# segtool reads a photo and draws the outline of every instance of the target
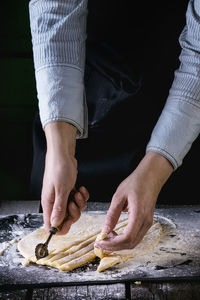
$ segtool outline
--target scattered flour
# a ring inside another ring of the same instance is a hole
[[[17,264],[21,263],[20,264],[24,266],[28,266],[30,263],[30,262],[28,259],[24,258],[14,258],[13,261],[13,263]]]
[[[0,251],[0,256],[2,256],[7,248],[14,244],[15,243],[16,243],[21,239],[18,239],[14,238],[13,240],[9,241],[2,242],[1,247],[2,249]]]

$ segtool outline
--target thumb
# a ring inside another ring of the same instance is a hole
[[[56,195],[56,196],[52,212],[51,217],[51,226],[56,227],[57,227],[61,224],[64,219],[66,215],[67,203],[68,196],[66,194],[64,195]]]
[[[116,200],[115,196],[113,196],[111,203],[111,204],[108,211],[107,212],[104,222],[103,228],[102,229],[102,233],[106,233],[109,234],[115,227],[117,223],[124,205],[123,200],[119,201],[119,199]]]

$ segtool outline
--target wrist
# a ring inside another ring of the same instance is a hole
[[[153,151],[148,151],[136,169],[138,174],[143,176],[142,177],[143,181],[147,184],[148,188],[155,192],[157,194],[158,194],[165,183],[173,172],[173,167],[171,164],[165,157],[158,153]]]
[[[44,129],[47,143],[47,150],[50,151],[56,152],[60,152],[67,155],[73,156],[75,155],[76,139],[77,130],[76,127],[68,123],[60,121],[56,121],[58,122],[52,122],[47,124]]]
[[[146,154],[144,158],[146,159],[149,164],[150,167],[151,165],[152,170],[156,172],[157,174],[162,176],[163,174],[163,177],[169,177],[173,171],[174,170],[172,165],[168,159],[161,154],[157,152],[149,150]]]

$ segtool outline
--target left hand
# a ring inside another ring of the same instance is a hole
[[[165,157],[155,152],[150,151],[149,150],[134,172],[125,179],[118,187],[112,199],[110,207],[107,213],[102,231],[108,234],[108,237],[101,241],[95,243],[95,247],[115,251],[125,249],[132,249],[141,241],[153,222],[154,210],[158,195],[162,187],[173,171],[173,167]],[[125,228],[123,234],[117,236],[113,231],[122,211],[128,211],[128,224]]]

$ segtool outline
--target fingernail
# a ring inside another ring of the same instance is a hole
[[[56,218],[52,218],[51,221],[51,226],[56,227],[60,225],[60,219],[59,219],[55,217]]]

